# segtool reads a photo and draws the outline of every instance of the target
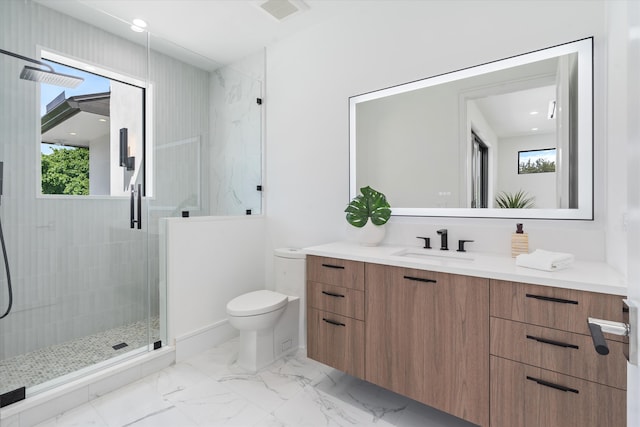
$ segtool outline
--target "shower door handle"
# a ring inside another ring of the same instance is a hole
[[[137,229],[141,229],[142,223],[141,213],[142,207],[141,184],[138,184],[137,197],[137,216],[135,215],[136,195],[136,191],[134,185],[131,185],[130,202],[130,228],[134,229],[137,223]]]

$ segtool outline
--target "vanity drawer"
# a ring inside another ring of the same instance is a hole
[[[608,342],[610,353],[606,356],[599,355],[595,350],[591,337],[583,335],[506,320],[492,317],[490,323],[491,332],[490,345],[491,354],[516,361],[550,370],[626,390],[626,359],[623,353],[624,343],[612,341]]]
[[[591,335],[587,325],[587,318],[591,317],[621,322],[623,321],[623,297],[619,296],[575,290],[533,285],[497,280],[491,280],[490,293],[490,312],[491,316],[523,322],[587,335]],[[624,341],[624,337],[606,334],[607,339],[619,341]]]
[[[307,351],[308,357],[359,378],[364,378],[364,322],[359,320],[322,311],[309,307],[307,321]]]
[[[626,427],[626,391],[550,371],[497,357],[491,355],[491,398],[490,409],[491,427]]]
[[[364,263],[362,262],[308,255],[306,268],[307,272],[307,280],[315,282],[355,289],[364,291]]]
[[[364,292],[357,290],[309,281],[307,283],[307,296],[310,306],[325,311],[350,317],[364,321]]]

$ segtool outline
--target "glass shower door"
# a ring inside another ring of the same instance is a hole
[[[3,166],[0,212],[9,269],[0,266],[0,316],[11,304],[11,309],[0,322],[0,406],[5,406],[22,397],[32,395],[150,349],[158,337],[158,308],[151,303],[147,200],[136,192],[131,205],[131,186],[145,192],[145,106],[148,101],[148,55],[146,33],[136,40],[124,39],[33,2],[0,2],[0,31],[5,53],[0,53],[0,160]],[[139,117],[139,123],[130,123],[122,118]],[[121,129],[128,129],[128,138],[121,138]],[[65,87],[47,83],[61,80]],[[69,87],[79,79],[84,79],[77,87]],[[132,106],[138,109],[135,114],[125,108]],[[136,222],[131,228],[131,208]]]

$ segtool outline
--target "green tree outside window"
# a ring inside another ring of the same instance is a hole
[[[41,154],[42,176],[42,194],[88,195],[89,195],[89,148],[80,147],[78,148],[54,148],[51,154]]]

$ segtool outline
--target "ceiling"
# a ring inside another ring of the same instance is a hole
[[[491,125],[492,129],[498,137],[503,138],[527,135],[556,133],[556,119],[548,119],[549,103],[556,99],[556,86],[546,86],[477,99],[474,101],[485,118]]]
[[[262,51],[265,47],[333,18],[355,13],[354,20],[365,9],[375,7],[382,2],[366,0],[268,0],[276,3],[291,2],[299,11],[279,21],[261,8],[267,0],[32,0],[43,5],[139,43],[144,43],[147,38],[130,30],[130,25],[136,17],[147,22],[153,48],[209,71]],[[548,132],[555,122],[546,118],[548,102],[554,96],[546,92],[531,93],[527,96],[521,92],[518,97],[477,100],[482,112],[498,128],[496,133],[501,136],[509,136]],[[528,114],[532,109],[541,112],[536,118]]]
[[[138,41],[143,40],[138,33],[131,31],[129,27],[135,18],[144,19],[148,25],[147,29],[151,35],[152,48],[165,49],[183,49],[199,55],[209,69],[235,62],[249,55],[259,52],[265,47],[319,23],[367,5],[367,0],[275,0],[275,3],[290,3],[297,7],[298,11],[281,20],[276,19],[260,7],[268,0],[33,0],[43,5],[121,36]]]

